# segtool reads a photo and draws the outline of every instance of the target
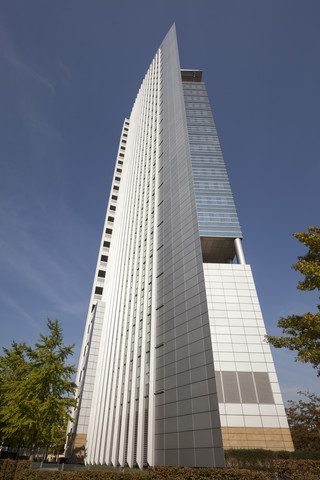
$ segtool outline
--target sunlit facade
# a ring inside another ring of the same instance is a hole
[[[144,78],[129,119],[124,120],[88,314],[77,379],[80,409],[75,413],[75,423],[69,425],[67,455],[84,457],[86,463],[138,466],[159,465],[224,466],[223,448],[265,448],[279,450],[292,450],[292,444],[270,348],[264,341],[265,329],[250,267],[245,260],[240,226],[201,70],[180,70],[175,29],[174,25],[163,41]]]

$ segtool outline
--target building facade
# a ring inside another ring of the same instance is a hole
[[[264,339],[265,329],[250,267],[246,263],[242,246],[242,234],[214,122],[201,71],[180,69],[175,27],[173,26],[163,41],[144,78],[129,118],[124,121],[91,297],[77,377],[79,410],[74,412],[75,422],[68,427],[67,455],[84,457],[87,464],[137,465],[141,468],[146,465],[224,466],[223,448],[263,448],[279,450],[293,450],[292,443],[270,349]]]

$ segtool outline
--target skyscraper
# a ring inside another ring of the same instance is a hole
[[[80,409],[75,414],[75,423],[69,425],[67,455],[83,455],[88,464],[103,463],[118,465],[167,465],[224,466],[223,448],[244,448],[293,449],[275,370],[269,347],[264,341],[265,329],[250,267],[246,263],[242,246],[242,235],[214,122],[201,70],[180,70],[175,29],[174,25],[163,41],[144,78],[129,118],[124,121],[91,297],[77,377]]]

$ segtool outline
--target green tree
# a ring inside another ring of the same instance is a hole
[[[277,324],[282,330],[283,336],[266,336],[266,339],[276,348],[287,348],[293,351],[297,351],[296,360],[306,363],[310,363],[317,371],[317,375],[320,376],[320,305],[317,306],[317,313],[307,313],[300,315],[291,315],[287,317],[281,317]],[[293,269],[300,272],[304,276],[304,280],[298,282],[297,289],[307,291],[320,290],[320,228],[316,227],[309,227],[308,232],[295,233],[292,235],[301,242],[308,248],[308,252],[303,256],[298,256],[298,262],[292,266]]]
[[[3,437],[7,443],[14,444],[31,448],[31,459],[33,459],[35,448],[39,446],[46,447],[55,442],[57,428],[61,427],[67,420],[71,419],[69,412],[72,407],[76,407],[76,401],[74,397],[76,386],[71,380],[72,376],[75,372],[74,366],[65,364],[68,357],[73,354],[73,345],[67,346],[63,345],[63,335],[59,322],[48,319],[47,324],[49,332],[47,336],[41,334],[39,340],[33,348],[13,342],[11,349],[4,349],[4,355],[0,357],[0,423]]]
[[[288,401],[289,406],[286,411],[294,445],[297,450],[320,450],[320,397],[317,396],[308,392],[297,392],[301,395],[304,395],[309,401],[301,399],[297,402],[292,401]]]
[[[7,446],[18,448],[26,443],[25,430],[20,428],[21,416],[20,412],[21,408],[19,404],[19,397],[14,395],[18,392],[20,384],[28,374],[28,366],[25,358],[27,347],[24,343],[17,344],[13,341],[11,350],[4,348],[4,356],[0,358],[0,435],[1,441],[5,441]],[[8,394],[10,390],[12,392],[11,399]],[[10,433],[8,427],[10,422]]]

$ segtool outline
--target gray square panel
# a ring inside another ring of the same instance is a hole
[[[210,467],[215,464],[214,463],[214,452],[213,448],[196,448],[195,453],[196,457],[195,466],[198,467]]]
[[[184,466],[195,466],[195,449],[180,449],[180,458],[179,465]]]
[[[182,448],[194,448],[194,438],[193,431],[187,431],[179,433],[179,447]]]
[[[211,429],[207,429],[209,430],[194,431],[195,447],[198,448],[211,448],[214,446],[212,436]]]

